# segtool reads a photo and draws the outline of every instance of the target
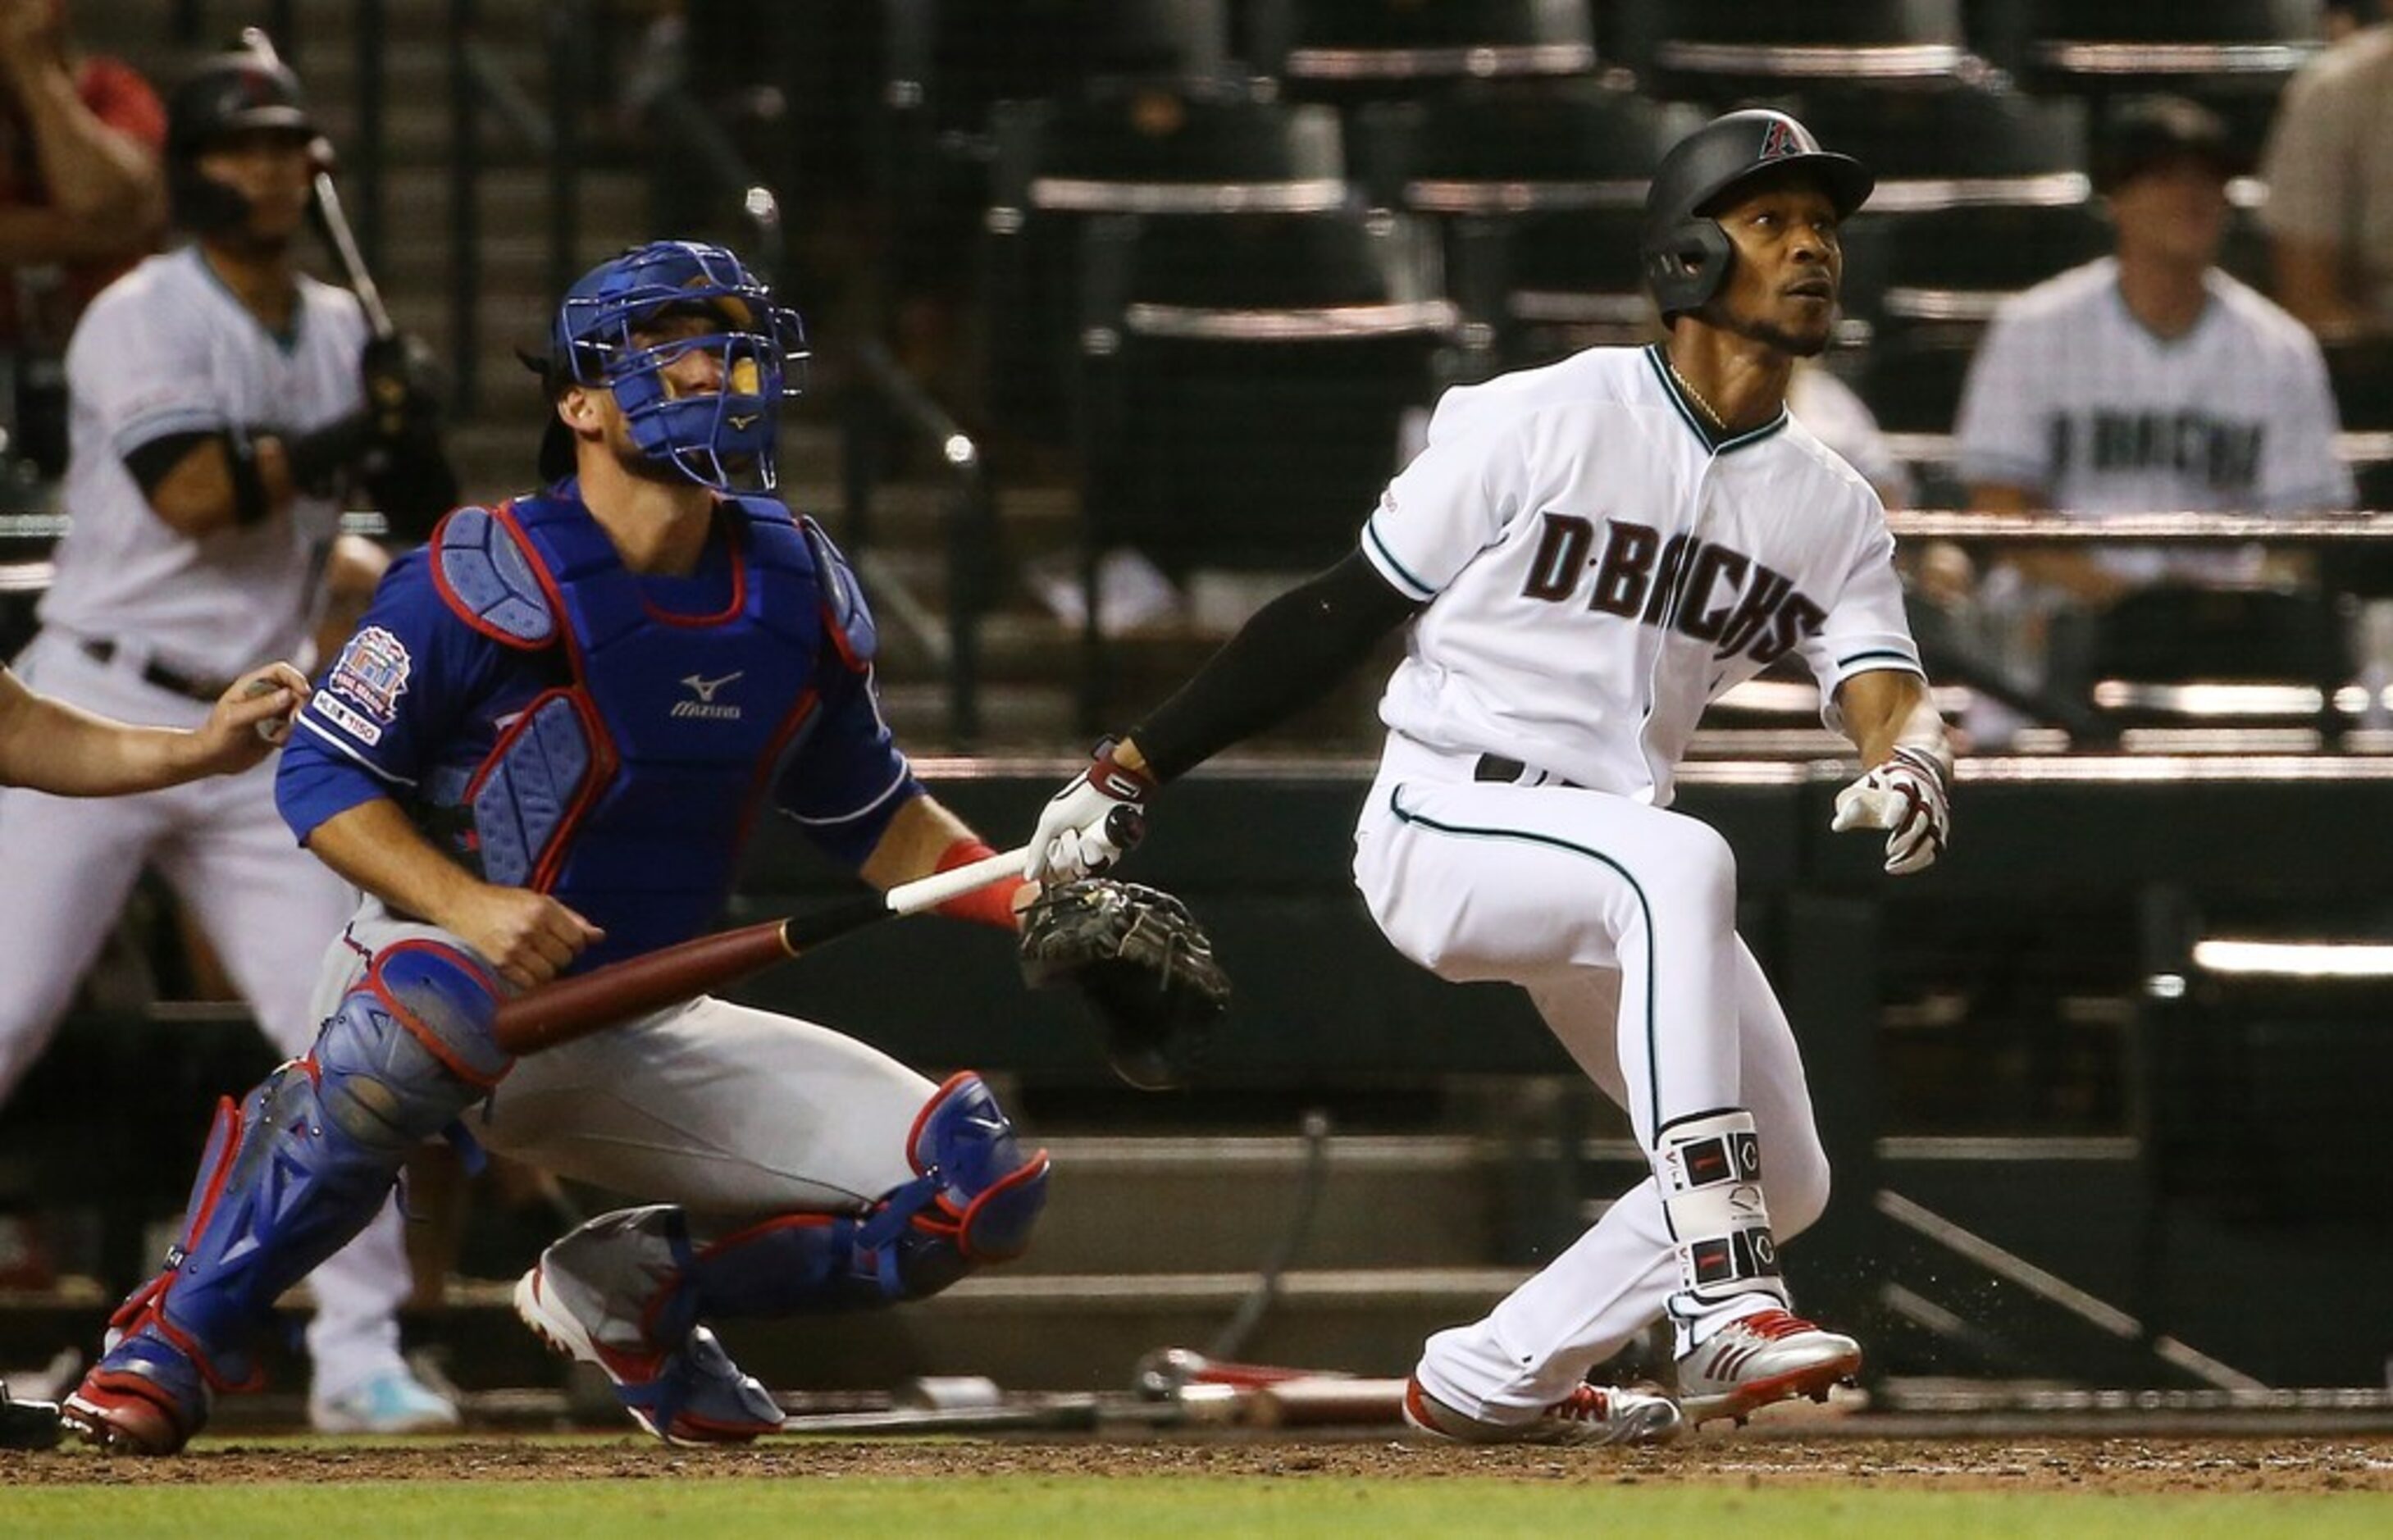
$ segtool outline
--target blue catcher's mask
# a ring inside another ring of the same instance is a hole
[[[770,291],[728,249],[697,241],[666,241],[635,247],[591,270],[569,289],[557,311],[550,344],[550,366],[579,385],[610,390],[635,446],[646,459],[718,491],[769,490],[776,487],[775,437],[780,401],[799,393],[807,349],[802,321],[793,310],[775,306]],[[711,352],[721,363],[721,390],[704,394],[680,394],[666,378],[666,369],[694,349]],[[712,329],[673,328],[669,336],[656,334],[665,322],[688,315],[705,316]],[[542,468],[551,477],[569,472],[569,463]]]

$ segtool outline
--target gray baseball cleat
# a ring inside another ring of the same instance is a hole
[[[1863,1361],[1862,1348],[1851,1338],[1826,1330],[1783,1309],[1768,1309],[1739,1318],[1725,1325],[1677,1360],[1680,1403],[1693,1425],[1728,1416],[1742,1423],[1752,1411],[1768,1404],[1801,1395],[1824,1403],[1831,1386],[1857,1375]]]
[[[599,1343],[544,1279],[543,1263],[523,1275],[514,1289],[513,1302],[518,1317],[557,1354],[597,1365],[614,1385],[618,1398],[639,1424],[671,1444],[745,1442],[782,1428],[783,1414],[768,1390],[758,1380],[742,1373],[706,1326],[695,1326],[679,1345],[645,1352],[616,1351]]]
[[[1416,1376],[1407,1381],[1402,1405],[1405,1423],[1414,1429],[1450,1442],[1469,1443],[1586,1444],[1661,1443],[1675,1438],[1684,1426],[1680,1408],[1670,1398],[1654,1392],[1582,1384],[1524,1422],[1499,1423],[1471,1416],[1428,1394]]]

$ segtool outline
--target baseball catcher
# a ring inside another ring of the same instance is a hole
[[[1105,879],[1085,879],[1048,888],[1024,911],[1019,956],[1024,978],[1034,988],[1066,985],[1076,989],[1103,1033],[1107,1062],[1121,1079],[1143,1090],[1170,1090],[1185,1085],[1200,1063],[1210,1034],[1230,996],[1230,985],[1203,930],[1181,900],[1153,888]]]

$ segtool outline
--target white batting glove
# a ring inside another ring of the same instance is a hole
[[[1143,837],[1145,806],[1160,788],[1150,775],[1122,766],[1113,758],[1114,738],[1100,742],[1089,767],[1051,798],[1029,841],[1024,878],[1036,882],[1068,881],[1106,869]]]
[[[1832,830],[1841,832],[1858,829],[1889,829],[1885,870],[1901,876],[1924,869],[1937,859],[1950,838],[1949,768],[1930,752],[1899,745],[1885,761],[1842,790],[1837,797]]]

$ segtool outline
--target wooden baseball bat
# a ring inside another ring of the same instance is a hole
[[[319,169],[314,173],[312,186],[320,217],[345,278],[357,298],[373,338],[384,342],[396,335],[396,327],[364,260],[346,215],[330,169]]]
[[[1028,851],[1024,846],[820,911],[700,936],[544,985],[502,1003],[495,1026],[496,1042],[517,1057],[569,1042],[707,993],[880,920],[920,912],[1010,877],[1019,878]]]

